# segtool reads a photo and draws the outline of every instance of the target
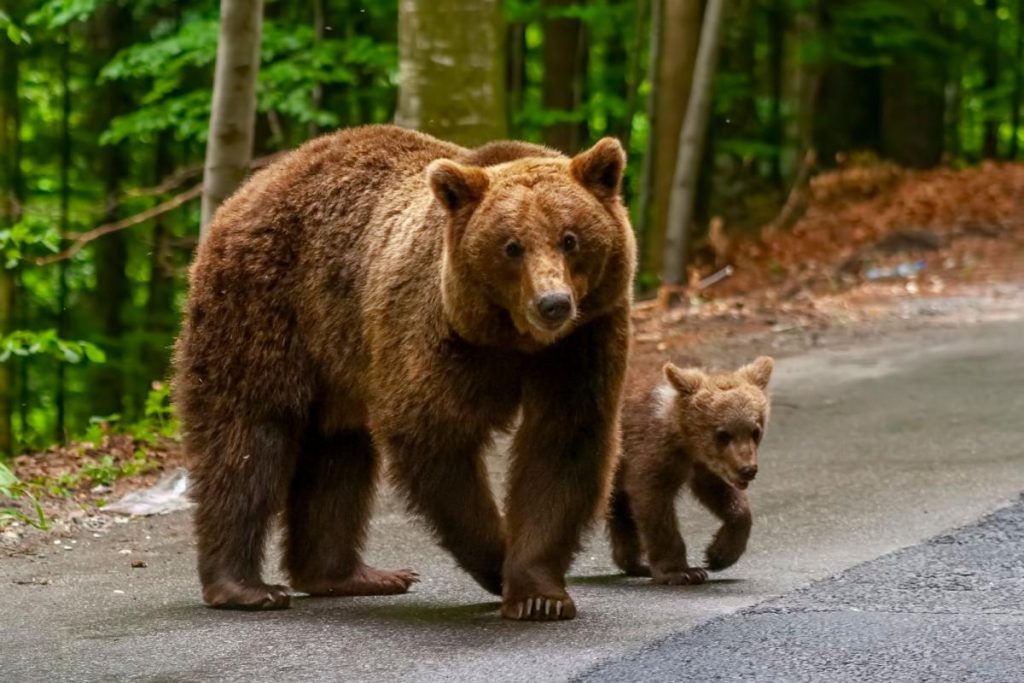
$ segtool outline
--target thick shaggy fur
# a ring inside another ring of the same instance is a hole
[[[682,369],[667,363],[660,380],[631,382],[623,412],[623,454],[616,473],[608,520],[614,560],[629,576],[651,576],[655,582],[666,584],[695,584],[707,580],[706,570],[688,564],[686,547],[678,527],[674,501],[681,487],[687,483],[697,499],[723,522],[706,553],[707,568],[718,571],[735,563],[745,550],[753,521],[745,489],[757,473],[757,452],[769,415],[769,401],[765,392],[773,367],[772,358],[762,357],[735,372],[711,375],[695,368]]]
[[[312,141],[258,174],[221,207],[194,263],[184,328],[177,345],[175,394],[191,459],[203,598],[213,606],[258,609],[287,607],[287,588],[263,583],[261,566],[268,526],[275,513],[285,512],[284,566],[295,590],[317,595],[366,595],[404,592],[416,577],[412,571],[383,571],[363,564],[361,554],[382,452],[390,457],[389,471],[415,511],[423,515],[461,566],[489,591],[502,595],[504,616],[528,619],[571,618],[576,613],[563,579],[585,526],[594,518],[608,489],[619,442],[619,407],[626,362],[635,246],[619,192],[625,158],[619,143],[607,138],[572,160],[546,148],[520,143],[496,143],[472,151],[399,127],[373,126],[338,132]],[[519,411],[523,420],[514,440],[505,518],[498,511],[480,458],[494,431],[508,429]],[[538,314],[541,298],[554,291],[560,297],[555,323]]]

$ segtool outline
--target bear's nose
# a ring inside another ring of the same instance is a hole
[[[562,323],[571,315],[573,306],[571,295],[565,292],[550,292],[540,296],[536,301],[536,309],[545,322],[554,325]]]
[[[758,471],[758,467],[756,465],[744,467],[739,470],[739,474],[742,479],[748,482],[754,480]]]

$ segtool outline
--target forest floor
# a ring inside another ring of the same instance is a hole
[[[700,290],[694,285],[666,309],[654,301],[638,301],[635,312],[634,364],[659,364],[665,360],[716,367],[735,366],[758,355],[791,356],[816,347],[843,347],[900,331],[937,326],[954,326],[1020,314],[1024,303],[1024,166],[1020,164],[987,164],[973,169],[914,172],[879,164],[820,175],[810,182],[799,219],[788,230],[765,228],[757,238],[731,238],[721,231],[712,236],[714,259],[691,275],[694,283],[729,266],[729,276]],[[127,518],[103,512],[103,506],[133,490],[151,486],[163,475],[185,464],[179,445],[172,440],[140,441],[126,434],[107,433],[93,443],[74,443],[16,457],[12,471],[35,492],[51,526],[45,533],[23,522],[0,522],[0,552],[23,552],[77,528],[100,532]],[[15,502],[30,514],[30,503],[24,498]]]

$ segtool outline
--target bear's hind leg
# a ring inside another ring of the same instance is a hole
[[[288,505],[288,526],[284,557],[284,567],[291,577],[291,585],[295,590],[317,596],[383,595],[405,593],[418,578],[415,572],[407,569],[394,571],[379,570],[362,563],[361,556],[377,483],[377,459],[370,435],[364,430],[343,432],[329,436],[310,434],[303,445],[303,451],[292,482]]]
[[[639,539],[639,533],[629,505],[628,495],[617,489],[612,495],[610,500],[607,521],[614,563],[628,576],[650,576],[650,570],[643,560],[643,554]]]
[[[263,583],[261,568],[270,519],[281,507],[296,452],[296,443],[279,425],[269,424],[235,425],[216,431],[210,441],[200,443],[197,431],[189,436],[189,450],[198,457],[191,473],[191,495],[197,503],[195,525],[198,543],[199,569],[204,601],[212,607],[255,610],[288,608],[289,602],[288,587]]]

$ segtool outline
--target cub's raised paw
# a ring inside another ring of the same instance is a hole
[[[720,536],[710,544],[706,550],[705,558],[708,569],[715,571],[719,571],[734,565],[746,550],[746,539],[734,539],[724,536]]]
[[[290,604],[290,596],[288,587],[281,585],[258,584],[252,585],[235,582],[219,582],[204,587],[203,592],[204,601],[211,607],[221,609],[249,610],[253,611],[287,609]]]
[[[664,585],[698,585],[706,582],[708,578],[708,572],[702,568],[689,568],[683,570],[665,573],[660,573],[656,574],[652,577],[652,581],[657,584]]]
[[[566,595],[561,597],[529,596],[519,600],[509,601],[504,601],[500,612],[504,618],[525,621],[553,621],[573,619],[576,615],[576,609],[573,600]]]

